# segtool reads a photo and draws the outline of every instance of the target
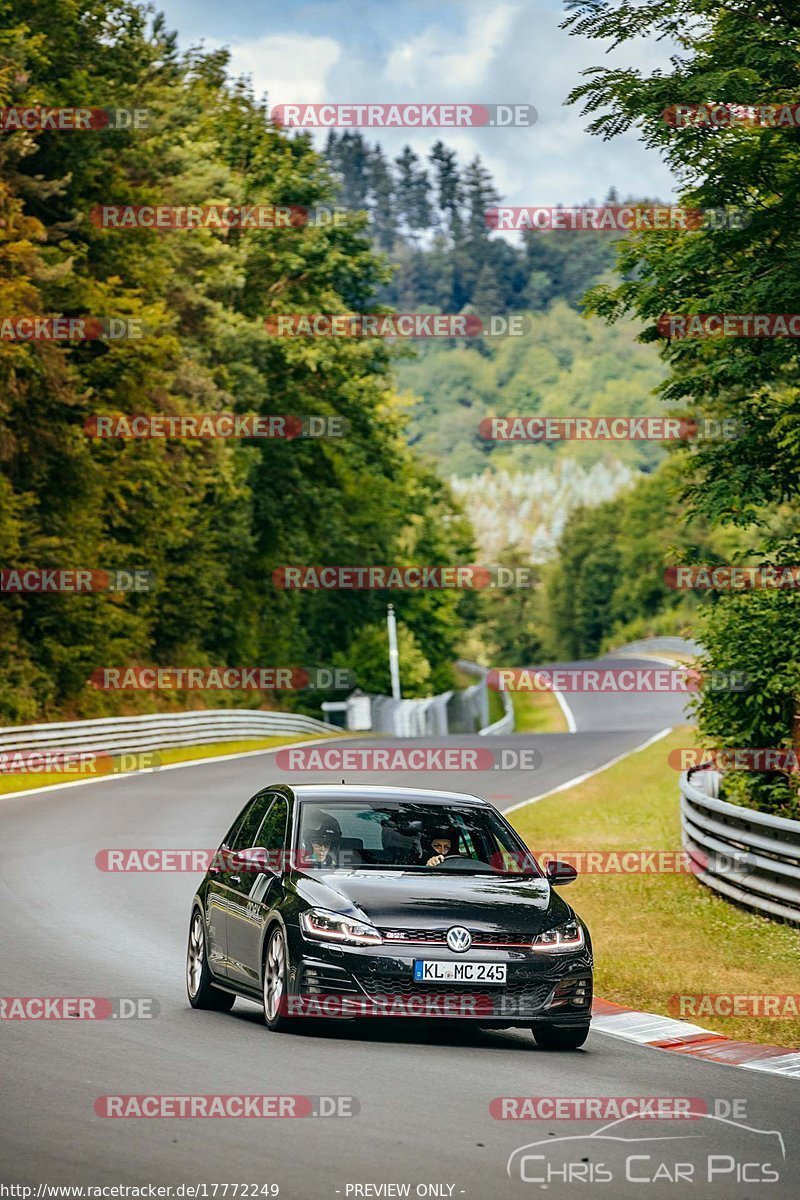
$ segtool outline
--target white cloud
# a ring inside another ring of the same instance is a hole
[[[456,22],[453,5],[423,16],[411,33],[404,18],[409,0],[399,0],[384,20],[378,9],[368,26],[352,18],[342,0],[342,26],[337,36],[275,32],[231,46],[233,71],[251,73],[257,92],[268,91],[271,105],[289,102],[453,102],[534,104],[540,117],[534,128],[398,130],[364,129],[364,136],[394,157],[407,142],[423,159],[439,137],[457,150],[462,165],[478,153],[489,168],[506,203],[514,205],[572,203],[602,199],[612,183],[623,194],[669,197],[675,184],[657,153],[642,146],[635,131],[606,142],[587,134],[579,106],[564,106],[565,97],[587,67],[636,65],[647,71],[666,64],[673,47],[650,40],[625,44],[609,55],[607,45],[586,38],[572,37],[558,27],[562,15],[551,0],[529,0],[525,5],[501,0],[494,9],[481,0],[460,0]]]
[[[432,99],[431,90],[436,89],[435,99],[468,100],[464,89],[478,87],[485,83],[489,69],[505,45],[513,17],[518,10],[509,4],[490,8],[482,6],[468,13],[463,34],[460,39],[451,28],[429,27],[420,34],[395,46],[388,55],[382,78],[393,88],[408,88],[411,96]],[[459,95],[448,95],[455,89],[462,89]]]
[[[288,102],[317,103],[329,98],[328,74],[341,59],[343,51],[341,44],[331,37],[293,34],[264,35],[253,41],[233,43],[230,47],[232,74],[247,74],[251,76],[256,94],[268,93],[271,105]]]

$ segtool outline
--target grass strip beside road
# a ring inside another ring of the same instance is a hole
[[[182,747],[176,747],[150,752],[135,752],[152,758],[142,757],[142,766],[154,765],[161,766],[261,750],[268,751],[277,747],[319,739],[320,734],[276,736],[264,738],[236,741],[226,741]],[[39,773],[27,772],[0,774],[0,795],[37,788],[95,778],[109,778],[116,774],[126,774],[126,771],[108,772],[85,770],[80,771]],[[340,737],[343,731],[334,730]]]
[[[516,733],[567,733],[567,723],[563,712],[553,692],[548,690],[527,692],[510,692],[514,710]]]
[[[722,1016],[701,1011],[676,1013],[669,1005],[670,997],[695,995],[794,996],[800,1005],[800,930],[741,910],[718,897],[690,874],[586,873],[564,891],[564,896],[586,921],[592,931],[596,968],[596,995],[635,1009],[676,1017],[733,1038],[792,1047],[800,1046],[800,1017]],[[685,727],[575,787],[516,811],[510,818],[532,850],[552,856],[566,851],[681,851],[678,773],[667,764],[670,749],[694,744],[693,732]]]

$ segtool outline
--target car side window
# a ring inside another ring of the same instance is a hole
[[[227,843],[229,849],[234,851],[253,847],[256,843],[255,838],[272,798],[268,792],[255,796],[246,811],[233,836],[233,840]]]
[[[256,840],[253,844],[271,851],[282,850],[285,846],[288,805],[286,799],[278,795],[264,818]]]

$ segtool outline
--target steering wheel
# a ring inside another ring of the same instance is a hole
[[[463,864],[469,869],[475,866],[484,867],[489,870],[493,869],[490,864],[486,863],[481,860],[471,858],[456,854],[448,854],[443,858],[442,862],[437,865],[444,868],[447,864],[452,864],[448,869],[452,869],[452,865],[456,863]]]

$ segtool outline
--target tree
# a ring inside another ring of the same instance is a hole
[[[363,215],[334,226],[168,231],[102,228],[87,218],[95,204],[324,205],[334,201],[337,183],[306,135],[290,136],[274,126],[246,83],[229,81],[226,51],[177,53],[174,37],[135,0],[45,0],[33,7],[10,1],[0,81],[0,105],[62,105],[66,96],[88,105],[148,108],[149,128],[73,133],[5,133],[0,143],[0,296],[4,312],[141,317],[148,332],[140,341],[0,343],[0,544],[8,566],[147,567],[155,577],[154,590],[137,594],[5,596],[0,655],[11,668],[0,680],[0,714],[11,720],[198,704],[198,694],[105,694],[86,686],[95,667],[147,663],[170,665],[327,665],[361,625],[376,622],[382,600],[375,594],[285,592],[273,584],[273,570],[289,563],[392,563],[417,545],[446,563],[458,560],[470,538],[448,491],[407,449],[404,408],[392,390],[390,350],[379,339],[277,338],[265,330],[264,319],[279,312],[371,310],[389,271],[372,251]],[[348,432],[342,439],[251,440],[100,440],[87,436],[83,423],[96,413],[190,414],[223,412],[340,416]],[[465,606],[461,596],[410,595],[402,613],[436,677],[449,678]],[[314,712],[319,697],[213,693],[202,704],[301,704]],[[350,137],[343,153],[353,180],[365,145]]]
[[[692,404],[693,412],[715,418],[734,417],[740,426],[737,439],[701,442],[693,455],[688,493],[694,511],[718,525],[731,521],[748,533],[749,549],[771,562],[795,563],[800,546],[796,481],[800,470],[800,384],[797,342],[793,338],[738,336],[660,338],[659,319],[671,314],[752,314],[800,312],[800,259],[792,232],[800,194],[800,146],[795,129],[767,123],[747,106],[794,102],[800,86],[800,12],[780,0],[720,4],[710,0],[670,0],[660,3],[619,0],[613,5],[574,0],[566,24],[574,32],[619,43],[642,34],[674,38],[681,48],[667,72],[596,68],[572,94],[593,116],[591,131],[608,138],[637,125],[646,144],[661,151],[683,183],[682,206],[714,216],[695,231],[653,231],[634,235],[619,243],[619,266],[625,282],[594,287],[587,300],[590,310],[611,320],[633,311],[647,324],[642,337],[660,343],[671,373],[660,390],[666,400]],[[719,602],[709,613],[704,634],[713,668],[727,661],[726,639],[762,660],[775,666],[774,617],[782,624],[781,666],[762,693],[705,694],[699,709],[700,732],[709,737],[755,736],[766,746],[782,746],[798,699],[800,609],[783,599],[750,593]],[[783,783],[751,774],[744,778],[725,779],[732,798],[779,805]],[[677,126],[674,105],[738,105],[745,118],[718,128],[708,119]]]
[[[432,212],[430,204],[430,182],[426,171],[419,166],[419,158],[407,145],[395,160],[398,173],[395,190],[398,210],[408,235],[415,241],[420,233],[430,229],[432,221]]]

